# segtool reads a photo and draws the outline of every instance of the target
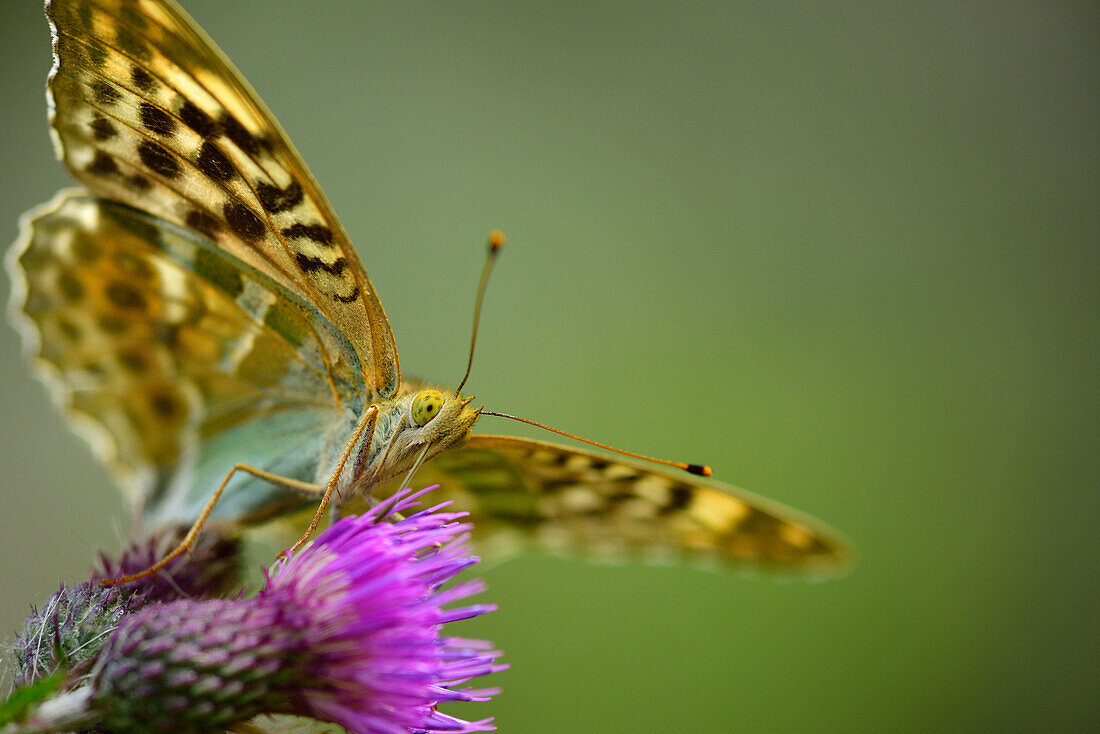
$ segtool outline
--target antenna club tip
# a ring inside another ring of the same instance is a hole
[[[713,475],[713,471],[708,465],[702,464],[688,464],[685,470],[692,474],[705,477],[709,477]]]
[[[488,244],[491,252],[495,252],[499,250],[504,246],[506,239],[504,233],[498,229],[493,229],[490,233],[488,239]]]

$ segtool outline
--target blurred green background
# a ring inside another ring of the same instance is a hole
[[[820,516],[854,539],[861,559],[851,577],[820,584],[786,583],[676,567],[602,566],[532,554],[484,572],[499,610],[465,631],[491,638],[507,651],[502,695],[468,715],[496,715],[501,730],[514,732],[833,731],[1095,731],[1098,725],[1097,363],[1100,220],[1100,15],[1094,3],[667,3],[227,3],[196,0],[185,5],[248,77],[291,134],[356,242],[392,320],[405,370],[454,385],[464,367],[470,308],[487,230],[502,227],[510,240],[490,291],[470,388],[488,405],[642,452],[712,463],[718,476]],[[7,638],[62,579],[79,580],[99,548],[117,549],[125,527],[117,494],[82,442],[70,434],[22,363],[16,334],[0,329],[1,632]],[[13,241],[18,215],[69,183],[49,144],[43,88],[50,61],[48,31],[37,2],[0,3],[2,118],[0,224]],[[511,426],[485,418],[482,430],[513,431]]]

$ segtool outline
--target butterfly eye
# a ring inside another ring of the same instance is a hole
[[[434,390],[427,390],[419,393],[413,401],[411,413],[413,419],[418,426],[424,426],[437,415],[443,406],[444,398],[441,392]]]

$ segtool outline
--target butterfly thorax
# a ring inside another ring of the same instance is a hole
[[[425,386],[417,382],[404,381],[394,398],[377,398],[372,405],[379,410],[372,433],[365,430],[353,448],[339,485],[343,494],[369,494],[372,486],[409,470],[423,453],[423,462],[445,450],[464,446],[470,438],[473,425],[479,415],[479,410],[469,407],[474,398],[455,395],[449,391]]]

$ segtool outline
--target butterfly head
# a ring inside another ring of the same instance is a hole
[[[414,394],[409,401],[406,416],[407,428],[412,431],[422,444],[438,445],[440,450],[464,445],[470,438],[472,427],[481,410],[468,407],[475,397],[465,397],[436,389],[425,389]],[[429,458],[437,452],[429,450]]]
[[[423,452],[425,461],[447,449],[463,447],[470,438],[473,426],[480,414],[480,408],[469,407],[475,398],[457,395],[445,390],[430,388],[408,393],[399,397],[379,415],[371,453],[370,469],[365,473],[372,481],[384,479],[408,470]]]

